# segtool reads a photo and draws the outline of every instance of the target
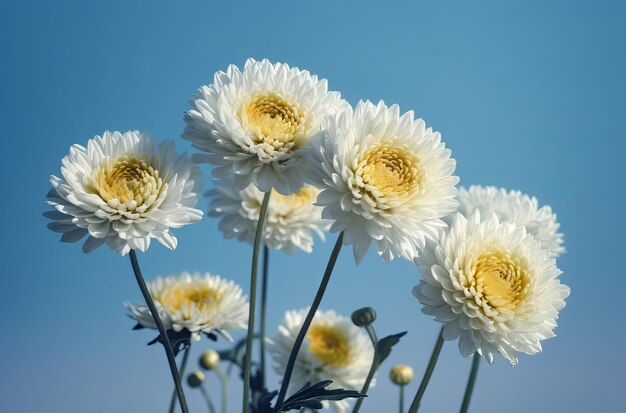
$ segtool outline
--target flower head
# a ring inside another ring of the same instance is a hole
[[[185,154],[176,155],[174,142],[168,141],[157,144],[147,134],[134,131],[123,133],[106,131],[102,137],[97,136],[89,141],[86,148],[79,145],[72,146],[69,153],[62,161],[62,178],[51,176],[52,190],[48,193],[46,203],[55,209],[44,214],[54,221],[47,225],[52,230],[63,234],[61,240],[65,242],[75,242],[87,236],[83,249],[87,253],[106,243],[121,255],[125,255],[132,249],[147,250],[153,238],[172,250],[178,243],[170,230],[201,220],[202,212],[194,207],[199,197],[201,178],[200,170],[190,162]]]
[[[409,384],[413,380],[414,374],[412,368],[407,365],[399,364],[392,367],[389,374],[390,379],[393,383],[401,386]]]
[[[444,324],[443,335],[444,340],[459,340],[459,348],[462,355],[468,357],[477,351],[491,363],[498,352],[514,366],[517,362],[517,353],[534,354],[542,350],[541,341],[555,336],[554,331],[559,312],[565,305],[565,299],[571,291],[556,278],[561,274],[549,252],[542,250],[539,242],[523,228],[507,223],[501,223],[495,213],[482,221],[478,210],[468,219],[458,212],[449,232],[443,234],[438,242],[429,242],[423,254],[415,259],[422,277],[420,283],[413,289],[413,293],[424,306],[422,311]]]
[[[208,350],[203,352],[200,359],[199,363],[201,367],[207,370],[211,370],[217,368],[219,365],[220,360],[220,356],[218,352],[214,350]]]
[[[324,241],[324,233],[330,226],[329,221],[321,218],[321,208],[314,205],[319,190],[311,186],[304,186],[299,192],[289,195],[282,195],[274,191],[271,196],[264,226],[262,242],[270,248],[292,253],[297,249],[312,253],[313,241],[312,233],[316,233]],[[209,209],[209,215],[215,217],[221,217],[219,228],[227,239],[236,237],[241,241],[253,244],[262,201],[264,194],[253,185],[239,191],[225,185],[219,185],[206,194],[212,199]]]
[[[353,325],[350,318],[337,315],[334,311],[317,311],[296,360],[289,388],[293,390],[298,390],[306,384],[319,382],[323,380],[334,380],[329,388],[341,388],[355,390],[360,390],[370,369],[374,354],[373,347],[369,338],[361,329]],[[299,311],[288,311],[276,334],[268,340],[268,349],[273,357],[275,370],[279,374],[284,374],[290,353],[307,314],[307,309]],[[330,407],[337,412],[344,412],[348,410],[350,403],[346,400],[330,402]]]
[[[183,273],[179,276],[159,277],[155,281],[147,283],[149,291],[155,302],[156,307],[166,329],[179,332],[186,328],[191,334],[193,339],[199,340],[201,332],[208,333],[219,333],[229,340],[233,340],[227,330],[241,330],[247,328],[248,304],[240,287],[232,281],[225,280],[218,276],[197,273],[193,274]],[[156,329],[152,316],[147,305],[142,303],[137,306],[125,303],[131,317],[144,327]]]
[[[345,103],[338,92],[328,92],[326,80],[321,80],[307,71],[279,63],[273,64],[266,59],[260,62],[248,58],[242,71],[232,64],[226,72],[217,72],[211,85],[201,87],[185,117],[187,126],[182,137],[192,142],[193,146],[207,153],[195,156],[196,161],[205,162],[218,166],[213,172],[214,177],[221,178],[234,175],[234,183],[238,189],[244,189],[252,182],[264,193],[274,188],[279,192],[285,194],[297,192],[304,184],[302,161],[303,147],[313,133],[319,130],[324,118]]]
[[[202,386],[202,384],[206,379],[206,377],[203,372],[198,370],[188,375],[187,380],[188,385],[193,388],[197,388],[201,386]]]
[[[472,185],[469,189],[461,188],[457,198],[460,204],[459,211],[468,218],[476,210],[480,210],[481,216],[486,217],[493,213],[497,215],[501,221],[508,221],[518,226],[522,226],[540,242],[543,248],[551,252],[552,256],[557,257],[565,252],[563,234],[558,232],[560,226],[557,221],[557,217],[549,205],[545,205],[540,208],[537,198],[528,196],[519,191],[508,191],[502,188],[498,189],[492,186],[485,187]]]
[[[311,141],[310,150],[313,183],[321,189],[317,204],[324,207],[322,217],[335,220],[330,230],[334,232],[345,231],[345,244],[352,244],[356,262],[360,262],[373,240],[378,253],[386,262],[400,256],[411,259],[416,255],[416,249],[423,247],[427,238],[434,238],[445,225],[441,218],[451,213],[458,206],[455,200],[457,177],[453,176],[455,161],[450,158],[451,153],[441,141],[439,133],[426,128],[423,120],[415,120],[412,111],[401,115],[397,105],[387,107],[382,101],[378,105],[361,101],[354,110],[345,107],[328,119],[328,125]]]

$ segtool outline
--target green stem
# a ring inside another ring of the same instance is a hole
[[[185,349],[184,351],[183,358],[180,365],[179,370],[179,377],[183,377],[189,354],[190,349],[190,345],[188,345]],[[175,408],[175,405],[177,397],[176,389],[175,388],[171,397],[169,408],[169,413],[173,413]]]
[[[399,385],[399,393],[400,391],[399,398],[399,413],[403,413],[404,411],[404,393],[405,385]]]
[[[246,351],[244,357],[244,362],[243,367],[244,371],[243,379],[244,383],[243,396],[243,413],[249,413],[250,409],[250,395],[251,360],[254,331],[254,325],[256,309],[257,272],[258,268],[258,259],[264,224],[271,193],[271,191],[267,191],[264,195],[259,215],[253,248],[250,287],[250,296],[249,307],[248,328],[246,342]]]
[[[310,309],[300,330],[290,354],[275,407],[275,411],[279,412],[282,407],[286,394],[297,356],[303,341],[322,299],[326,289],[335,264],[343,243],[344,232],[342,231],[339,235],[336,242],[328,262],[326,269],[319,287]]]
[[[361,390],[361,394],[363,395],[367,394],[368,389],[371,382],[379,366],[378,339],[375,331],[372,324],[368,324],[365,328],[372,342],[374,349],[374,357],[367,377],[365,381]],[[358,413],[363,402],[365,398],[359,398],[355,404],[354,408],[352,413]]]
[[[222,393],[221,394],[222,398],[221,409],[221,413],[227,413],[228,386],[228,378],[224,372],[217,366],[214,370],[218,376],[220,381]]]
[[[134,274],[137,282],[159,332],[166,354],[180,404],[183,413],[188,413],[188,408],[178,372],[174,353],[162,321],[159,316],[155,305],[143,278],[135,251],[131,249],[129,254]]]
[[[474,387],[480,362],[480,356],[478,352],[476,352],[473,357],[472,364],[464,396],[461,408],[459,413],[467,413],[469,405]]]
[[[424,394],[433,372],[435,367],[444,342],[442,335],[443,331],[443,327],[439,334],[428,365],[424,375],[414,399],[409,409],[409,413],[415,413],[418,411],[421,400]]]
[[[215,407],[214,406],[209,395],[208,391],[202,386],[199,387],[199,388],[201,392],[204,397],[210,412],[211,413],[216,413]]]
[[[266,375],[265,339],[266,323],[266,305],[267,301],[268,279],[269,257],[269,248],[264,244],[263,253],[262,287],[261,300],[260,331],[259,330],[260,341],[260,358],[261,378],[262,382],[260,387],[265,389]]]

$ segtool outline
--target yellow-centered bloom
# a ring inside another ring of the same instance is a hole
[[[309,143],[309,165],[311,170],[307,178],[321,190],[316,204],[323,207],[322,217],[334,221],[330,231],[334,232],[345,231],[344,244],[353,246],[354,259],[359,263],[373,243],[379,255],[387,262],[399,256],[413,260],[418,249],[423,247],[427,239],[434,239],[446,225],[442,219],[456,209],[455,188],[458,178],[453,175],[455,164],[450,152],[441,141],[440,134],[426,128],[423,120],[415,120],[412,111],[401,115],[397,105],[387,107],[382,101],[378,105],[361,101],[353,111],[350,107],[342,108],[329,118],[323,128]]]
[[[444,340],[459,340],[459,348],[462,355],[468,357],[477,351],[491,363],[498,352],[513,365],[518,362],[517,353],[534,354],[542,350],[541,341],[555,336],[556,321],[570,291],[558,278],[561,273],[549,251],[542,249],[541,243],[524,229],[508,222],[501,222],[494,213],[481,221],[480,211],[476,211],[469,219],[457,212],[449,232],[443,233],[437,242],[430,242],[415,261],[419,268],[422,279],[412,292],[424,306],[422,311],[444,324],[443,335]]]
[[[317,188],[310,186],[305,186],[296,193],[289,195],[283,195],[273,190],[270,200],[263,232],[262,242],[270,248],[292,253],[298,249],[307,252],[312,252],[314,243],[313,234],[317,234],[324,241],[324,234],[330,226],[330,222],[321,217],[321,208],[313,204],[319,192]],[[252,185],[241,191],[233,189],[232,185],[219,184],[207,194],[211,201],[209,208],[209,216],[220,218],[219,229],[227,239],[236,238],[240,241],[253,244],[262,201],[264,194]]]
[[[560,225],[557,221],[557,217],[549,205],[539,206],[539,201],[535,198],[516,190],[508,191],[503,188],[498,188],[491,186],[483,187],[474,185],[467,188],[461,188],[457,197],[460,205],[458,211],[467,217],[471,216],[476,210],[480,211],[482,217],[488,217],[494,212],[501,221],[507,221],[518,226],[523,226],[536,240],[541,242],[541,247],[549,252],[556,258],[565,252],[563,234],[558,232]]]
[[[229,330],[241,330],[247,328],[248,303],[240,287],[235,283],[207,273],[206,275],[183,273],[179,276],[159,277],[154,281],[146,284],[154,300],[165,328],[177,331],[188,330],[196,341],[200,339],[200,333],[218,333],[231,340]],[[125,303],[131,317],[138,321],[143,327],[157,329],[147,305],[141,304],[134,306],[129,303]]]
[[[172,250],[177,246],[177,240],[170,230],[201,220],[202,212],[195,208],[201,190],[201,175],[199,169],[188,160],[186,155],[176,155],[174,143],[167,141],[158,144],[147,134],[134,131],[124,133],[108,132],[89,140],[86,148],[75,144],[62,162],[62,178],[51,176],[50,181],[53,187],[47,197],[47,202],[54,210],[43,214],[54,221],[47,225],[52,230],[63,234],[61,240],[65,242],[75,242],[87,236],[83,249],[87,254],[105,243],[120,254],[125,255],[132,249],[147,250],[153,238]]]
[[[332,311],[318,311],[315,316],[303,343],[302,348],[296,360],[288,392],[292,393],[308,383],[316,383],[323,380],[333,380],[332,388],[339,388],[360,390],[370,369],[374,354],[373,347],[369,338],[362,329],[354,325],[350,318],[341,316]],[[284,321],[279,327],[278,332],[268,339],[268,349],[274,361],[274,368],[279,375],[283,375],[293,345],[308,312],[306,309],[299,311],[288,311],[285,315]],[[348,400],[325,402],[325,407],[330,407],[337,412],[344,412],[348,410],[350,405]]]
[[[204,152],[193,157],[196,161],[209,163],[216,166],[212,173],[215,178],[231,178],[235,189],[241,190],[254,183],[262,192],[267,192],[274,188],[282,194],[296,193],[304,184],[304,146],[312,135],[320,130],[324,118],[346,104],[337,92],[328,92],[327,80],[321,80],[307,71],[289,67],[285,64],[248,59],[242,71],[232,64],[225,72],[217,72],[211,85],[201,87],[185,117],[186,127],[183,137],[192,142],[194,147]]]

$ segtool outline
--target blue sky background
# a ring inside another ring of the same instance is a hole
[[[472,408],[475,412],[580,411],[618,411],[625,386],[624,331],[624,171],[626,116],[625,6],[619,1],[466,1],[346,2],[340,1],[244,3],[182,1],[174,2],[139,1],[81,2],[16,2],[4,5],[0,17],[0,115],[2,122],[2,262],[0,366],[0,412],[164,412],[172,388],[162,349],[144,346],[155,334],[132,331],[121,302],[141,298],[127,260],[104,248],[86,257],[78,244],[61,244],[42,216],[49,175],[59,173],[61,159],[73,143],[82,143],[105,130],[145,129],[159,139],[174,138],[182,151],[191,148],[179,138],[188,101],[200,85],[210,83],[214,72],[232,63],[242,65],[247,57],[267,58],[307,69],[324,77],[354,105],[360,98],[399,104],[404,111],[410,109],[441,133],[456,158],[462,185],[485,184],[521,189],[555,208],[565,234],[568,252],[558,263],[572,292],[560,319],[556,338],[545,342],[543,354],[525,358],[513,369],[502,359],[481,367]],[[410,290],[419,278],[416,268],[408,262],[385,264],[372,252],[357,268],[348,249],[343,251],[322,306],[347,314],[366,304],[378,309],[378,335],[410,330],[379,374],[378,384],[364,405],[364,412],[395,411],[396,390],[385,377],[392,363],[410,363],[421,378],[439,326],[422,313]],[[199,270],[230,277],[248,289],[250,247],[222,238],[212,218],[177,232],[180,247],[172,253],[156,244],[140,258],[146,277]],[[313,254],[272,255],[270,330],[281,320],[284,310],[309,305],[335,239],[333,235],[326,243],[318,243]],[[447,343],[423,402],[423,412],[457,411],[471,361],[460,357],[455,343]],[[199,392],[187,392],[192,412],[205,411]],[[205,340],[193,349],[195,358],[209,344]],[[238,410],[239,395],[234,395],[232,412]],[[418,379],[406,391],[413,396]]]

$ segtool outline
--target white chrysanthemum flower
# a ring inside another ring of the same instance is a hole
[[[121,255],[126,255],[131,249],[148,250],[152,237],[171,250],[177,246],[177,240],[169,230],[201,220],[202,212],[195,208],[201,188],[201,172],[184,154],[177,155],[174,142],[167,140],[157,145],[148,134],[134,131],[124,133],[108,132],[90,139],[86,147],[74,144],[62,162],[62,178],[51,176],[50,181],[54,188],[48,193],[46,203],[56,209],[43,214],[54,221],[47,225],[53,231],[63,233],[61,240],[65,242],[76,242],[88,235],[82,249],[87,253],[106,243]]]
[[[269,202],[266,220],[264,225],[262,242],[270,248],[292,253],[297,248],[311,253],[313,245],[313,231],[324,241],[324,233],[330,226],[329,221],[321,218],[321,208],[313,204],[319,192],[317,188],[310,186],[305,186],[298,193],[290,195],[281,195],[274,190]],[[264,194],[253,185],[240,191],[224,185],[219,185],[207,193],[211,200],[209,211],[210,216],[221,217],[219,228],[227,239],[235,237],[241,241],[253,244],[257,224],[260,213],[260,209]]]
[[[472,185],[469,189],[461,188],[457,198],[460,204],[459,211],[468,218],[475,210],[480,210],[481,216],[486,217],[495,212],[501,221],[508,221],[516,225],[525,227],[527,231],[533,235],[535,239],[541,242],[543,248],[550,251],[554,257],[558,257],[565,252],[563,234],[558,232],[560,226],[557,221],[557,217],[549,205],[545,205],[540,208],[537,198],[528,196],[519,191],[508,191],[503,188],[498,188],[491,186],[485,187]]]
[[[303,147],[313,133],[318,131],[324,118],[345,103],[338,92],[328,92],[327,80],[320,80],[309,72],[278,63],[273,64],[267,60],[259,62],[248,58],[242,71],[232,64],[225,72],[217,72],[211,85],[202,87],[185,116],[187,126],[182,137],[192,142],[194,147],[207,153],[194,155],[194,160],[219,166],[212,171],[215,178],[224,178],[234,174],[234,183],[238,189],[244,189],[252,182],[264,193],[274,188],[282,194],[296,193],[304,184],[302,161]]]
[[[243,330],[247,328],[248,312],[249,305],[240,286],[233,282],[207,273],[203,275],[199,273],[190,274],[185,272],[178,276],[159,277],[155,281],[147,283],[149,291],[154,300],[156,307],[166,329],[179,332],[185,329],[190,332],[194,340],[200,340],[200,333],[218,333],[232,341],[228,330]],[[157,328],[147,305],[143,303],[136,307],[126,301],[125,305],[131,317],[144,327],[153,329]]]
[[[412,110],[402,115],[397,105],[388,107],[381,101],[378,105],[360,101],[354,111],[347,107],[328,119],[328,125],[311,142],[310,149],[311,181],[321,189],[317,204],[324,207],[322,217],[335,220],[330,230],[334,232],[345,231],[345,245],[353,244],[353,253],[358,264],[374,241],[378,253],[386,262],[400,256],[413,260],[417,248],[422,248],[427,238],[434,239],[445,224],[441,219],[456,209],[456,185],[458,178],[452,175],[456,165],[449,151],[441,141],[440,134],[426,128],[423,120],[415,120]]]
[[[412,292],[424,306],[422,311],[444,324],[443,335],[444,340],[459,340],[459,348],[462,355],[468,357],[477,351],[491,363],[498,352],[514,366],[517,362],[517,353],[534,354],[542,350],[541,341],[555,336],[553,331],[557,325],[558,312],[565,306],[565,299],[571,290],[559,281],[558,277],[561,272],[556,266],[556,262],[524,228],[507,222],[501,223],[495,213],[482,221],[478,210],[468,219],[458,212],[448,233],[443,233],[438,243],[429,242],[426,248],[415,261],[419,268],[422,279]]]
[[[350,318],[341,316],[332,311],[317,311],[297,356],[289,386],[289,394],[298,390],[308,383],[317,383],[324,380],[333,380],[329,388],[341,388],[360,391],[369,372],[374,355],[374,351],[371,341],[365,333],[351,322]],[[282,376],[285,372],[288,360],[298,334],[308,313],[308,308],[300,311],[288,311],[276,334],[268,339],[268,348],[273,358],[275,371]],[[346,399],[341,401],[323,402],[326,407],[330,406],[336,412],[346,412],[351,404]]]

